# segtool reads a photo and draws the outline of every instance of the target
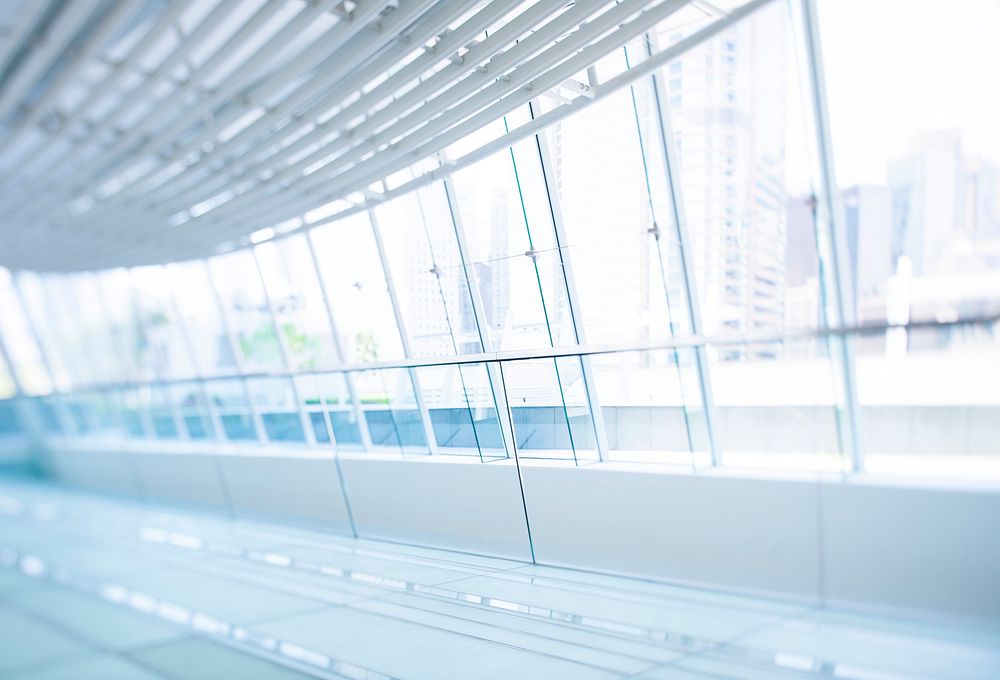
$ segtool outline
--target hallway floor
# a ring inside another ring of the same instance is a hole
[[[1000,678],[1000,627],[947,625],[859,614],[484,557],[350,538],[143,505],[7,480],[0,484],[0,677],[43,679],[187,678],[222,679],[356,678],[646,679],[839,677],[844,678]]]

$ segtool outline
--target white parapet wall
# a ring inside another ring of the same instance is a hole
[[[579,467],[542,461],[490,462],[442,456],[343,455],[339,458],[260,447],[203,448],[149,445],[109,448],[68,442],[49,453],[49,470],[62,482],[79,488],[137,498],[155,505],[179,505],[246,518],[265,519],[366,538],[390,540],[528,561],[564,566],[772,596],[803,602],[1000,620],[1000,486],[893,481],[887,478],[745,474],[721,469],[695,473],[658,466],[595,464]]]

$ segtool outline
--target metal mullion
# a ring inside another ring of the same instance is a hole
[[[27,396],[16,370],[4,337],[0,332],[0,366],[6,364],[15,390],[14,399],[16,403],[15,409],[18,414],[18,418],[34,440],[44,438],[44,429],[41,425],[37,410],[27,403]]]
[[[277,338],[285,366],[293,376],[289,378],[293,396],[296,402],[296,408],[304,433],[307,445],[315,446],[316,442],[310,421],[306,415],[301,397],[294,376],[298,367],[292,364],[292,358],[286,335],[278,322],[274,304],[265,280],[258,253],[256,248],[250,248],[251,253],[264,295],[266,304],[275,334]]]
[[[551,358],[616,354],[626,352],[670,351],[691,349],[706,345],[723,347],[788,342],[886,331],[894,328],[917,329],[934,328],[938,329],[1000,323],[1000,315],[986,315],[946,322],[925,322],[913,321],[901,326],[897,324],[883,324],[781,332],[770,332],[708,337],[691,335],[687,337],[656,341],[552,347],[464,354],[457,356],[419,358],[357,363],[310,371],[318,375],[337,374],[347,375],[358,372],[439,366],[478,364],[493,362],[509,362]],[[145,381],[126,381],[81,382],[80,389],[106,389],[141,384]],[[292,377],[289,371],[256,371],[228,377],[234,379],[238,377],[257,378]],[[159,381],[165,384],[188,382],[191,379],[169,379]],[[221,376],[210,381],[225,380],[227,376]]]
[[[334,454],[333,458],[338,478],[339,486],[344,503],[347,516],[353,537],[358,538],[358,533],[350,499],[347,489],[345,477],[340,459],[340,449],[336,437],[331,416],[326,403],[325,395],[317,375],[313,374],[318,390],[320,406],[330,441]],[[321,280],[319,284],[322,289]]]
[[[267,286],[256,249],[251,249],[260,281],[286,366],[292,374],[288,377],[308,445],[318,446],[311,421],[305,409],[305,405],[295,379],[298,374],[292,365],[286,337],[278,325],[272,298]],[[334,451],[334,464],[336,468],[341,495],[344,502],[351,532],[354,537],[358,535],[339,455],[339,449],[332,421],[327,407],[323,390],[318,390],[321,410],[329,439],[329,445]],[[317,284],[322,292],[327,308],[331,331],[335,338],[335,346],[339,355],[340,349],[327,299],[324,285],[319,273],[311,240],[307,234],[306,239],[314,268]],[[368,434],[365,423],[362,437]],[[359,432],[363,425],[359,420]],[[318,377],[314,377],[319,388]]]
[[[670,337],[676,337],[676,327],[673,317],[674,303],[671,301],[667,262],[659,226],[658,213],[650,179],[649,164],[647,150],[647,141],[644,135],[638,109],[635,87],[633,84],[629,90],[643,170],[647,201],[652,224],[646,238],[653,237],[662,290],[666,303],[666,319]],[[689,451],[692,453],[692,466],[695,462],[693,454],[695,447],[691,426],[691,418],[688,407],[680,361],[679,351],[675,350],[670,352],[676,372],[681,399],[681,405]],[[623,50],[627,70],[631,65],[627,45]],[[651,37],[648,33],[645,37],[647,50],[651,49]]]
[[[165,274],[167,278],[171,305],[186,348],[189,354],[195,373],[197,382],[200,386],[206,409],[213,426],[214,440],[225,441],[224,429],[220,414],[211,397],[208,389],[206,377],[190,334],[190,330],[183,318],[177,298],[175,289],[170,280],[170,272],[165,270]]]
[[[133,318],[147,346],[149,346],[149,336],[147,327],[142,321],[142,315],[136,300],[136,294],[131,281],[131,273],[126,271],[126,280],[129,290],[129,299]],[[150,439],[157,439],[156,432],[151,413],[151,408],[139,409],[139,415],[146,433],[146,437]],[[107,303],[106,294],[100,277],[92,273],[95,278],[95,282],[98,292],[99,303],[103,312],[106,324],[110,322],[109,307]],[[136,381],[135,387],[136,391],[135,397],[138,397],[138,389],[145,387],[150,390],[154,383],[165,385],[167,384],[161,380],[167,377],[159,374],[154,365],[153,371],[154,375],[143,381]],[[109,334],[112,346],[121,354],[125,353],[113,334]]]
[[[47,276],[40,275],[39,279],[40,289],[43,297],[46,317],[56,337],[60,336],[64,331],[63,324],[58,324],[53,322],[52,314],[56,309],[53,303],[53,298]],[[72,346],[55,341],[58,346],[57,351],[60,351],[64,359],[71,359],[67,364],[77,364],[84,360]],[[67,379],[71,386],[70,391],[66,393],[68,398],[74,391],[78,397],[80,392],[87,389],[87,382],[83,380],[75,380],[69,368],[67,368]],[[73,425],[72,432],[77,435],[82,434],[75,417],[70,409],[70,421]],[[63,323],[67,321],[63,316]],[[74,377],[79,378],[79,373]]]
[[[65,367],[65,357],[60,355],[62,348],[53,336],[57,334],[46,310],[36,310],[33,315],[23,290],[23,276],[15,274],[12,278],[13,289],[25,316],[28,327],[38,346],[52,379],[53,391],[65,393],[71,389],[72,381]],[[56,372],[54,368],[56,364],[60,366],[66,387],[62,388],[57,387]],[[36,275],[43,298],[47,298],[42,275]]]
[[[549,316],[548,308],[534,246],[534,242],[523,194],[513,146],[509,146],[506,150],[510,157],[521,210],[529,246],[529,250],[526,254],[530,256],[534,273],[550,347],[555,348],[553,332]],[[559,397],[561,403],[574,463],[578,465],[577,447],[572,429],[561,375],[557,358],[553,357],[553,365]],[[505,131],[509,131],[505,115],[503,119]]]
[[[174,403],[170,396],[168,384],[165,380],[170,378],[165,375],[160,375],[159,383],[167,393],[167,402],[181,440],[190,440],[186,424],[183,418],[178,405]],[[172,292],[169,287],[169,283],[166,279],[167,273],[164,266],[160,265],[160,272],[166,289],[171,292],[170,298],[175,316],[175,323],[179,323],[176,304],[173,300]],[[99,276],[97,282],[101,306],[105,313],[105,317],[109,318],[109,307],[107,303],[106,295]],[[191,356],[192,370],[197,372],[197,363],[194,356]],[[136,296],[134,289],[130,287],[134,308],[136,308],[135,302]],[[143,325],[142,330],[148,339],[148,333]],[[155,425],[152,432],[154,438],[156,438]],[[141,319],[141,314],[136,318]]]
[[[77,350],[93,353],[94,348],[91,344],[89,334],[84,332],[85,328],[80,324],[78,304],[73,304],[71,312],[67,313],[68,309],[63,308],[58,316],[62,319],[61,327],[63,331],[68,329],[76,334],[80,342],[72,349],[75,356],[75,363],[87,363],[88,357],[80,355]],[[51,288],[53,279],[51,275],[43,277],[43,287],[47,308],[52,309],[58,309],[52,304],[54,298]],[[82,380],[80,384],[89,388],[97,384],[98,380]],[[68,274],[58,274],[61,280],[67,278]],[[92,364],[96,365],[95,356],[89,358]],[[76,293],[75,288],[70,291],[75,299]]]
[[[330,297],[326,290],[326,283],[320,273],[319,259],[316,255],[316,248],[313,243],[311,230],[305,234],[306,244],[309,248],[309,256],[316,271],[316,280],[323,298],[323,305],[326,309],[326,315],[330,322],[330,332],[333,337],[333,346],[337,353],[337,360],[342,364],[347,363],[347,356],[344,352],[344,347],[340,340],[340,334],[337,330],[337,323],[333,313],[333,307],[330,303]],[[361,402],[358,398],[358,391],[354,384],[354,376],[348,372],[344,372],[344,380],[347,385],[347,392],[351,398],[351,406],[354,410],[354,416],[358,423],[358,431],[361,436],[361,447],[366,451],[372,451],[372,438]],[[321,391],[320,399],[324,401],[324,409],[326,396]],[[333,424],[331,419],[331,434]]]
[[[823,267],[830,275],[835,305],[836,325],[850,326],[854,325],[855,313],[853,283],[848,270],[850,257],[847,241],[846,221],[836,179],[835,172],[818,22],[816,0],[801,0],[801,20],[805,43],[809,84],[817,147],[819,154],[820,188],[821,197],[817,204],[817,220],[822,215],[822,227],[828,232],[829,249],[819,248],[818,257],[828,256],[830,267]],[[860,442],[860,415],[857,402],[853,345],[848,335],[833,338],[833,344],[839,351],[842,374],[846,423],[838,418],[841,444],[848,459],[851,472],[858,473],[864,470],[863,454]],[[824,326],[829,323],[824,305]]]
[[[655,70],[650,75],[653,88],[653,99],[659,131],[659,138],[670,201],[673,225],[681,259],[682,276],[686,294],[687,309],[692,333],[697,336],[703,334],[703,326],[688,232],[679,172],[680,164],[673,141],[673,134],[662,81]],[[711,465],[718,466],[722,463],[716,435],[716,418],[707,353],[704,344],[694,346],[695,361],[703,405]],[[656,37],[654,33],[648,33],[646,44],[649,55],[654,55]]]
[[[20,399],[25,396],[22,384],[15,368],[9,351],[3,333],[0,333],[0,362],[6,363],[14,388],[15,392],[14,399]]]
[[[57,418],[64,433],[69,434],[75,431],[71,420],[65,410],[65,404],[63,399],[59,397],[65,393],[58,388],[52,364],[32,316],[29,311],[16,276],[11,276],[11,286],[16,302],[21,308],[27,329],[39,352],[39,356],[46,371],[49,376],[52,388],[53,406]]]
[[[155,431],[152,427],[152,422],[148,415],[140,413],[140,417],[146,416],[143,422],[146,433],[151,439],[155,435]],[[123,431],[127,431],[127,426],[119,409],[113,409],[113,417],[118,423],[122,427]],[[94,278],[97,285],[98,297],[103,299],[103,291],[100,285],[100,280],[95,273],[90,272],[83,274],[77,274],[80,276],[88,275]],[[93,352],[101,340],[92,337],[88,332],[86,336],[87,343],[90,347],[90,351]],[[78,296],[78,291],[75,286],[72,290],[72,295],[76,302],[74,307],[77,311],[81,309]],[[99,392],[106,393],[116,388],[105,388],[94,386],[90,388],[92,392]],[[108,321],[108,316],[106,306],[100,298],[99,300],[104,318],[105,325]],[[117,343],[111,338],[110,343],[113,349],[117,349]],[[82,325],[77,327],[86,330]],[[144,335],[146,330],[142,328]]]
[[[405,327],[405,323],[387,258],[378,222],[373,210],[369,209],[367,213],[371,227],[388,291],[405,357],[412,358],[413,354],[408,334]],[[425,439],[429,450],[432,455],[438,453],[437,445],[430,416],[424,398],[417,373],[415,368],[411,367],[407,369],[411,379],[411,386],[413,390],[425,432]],[[400,444],[402,449],[402,438]]]
[[[237,370],[238,378],[243,390],[247,406],[247,411],[251,417],[259,443],[265,443],[269,441],[261,416],[253,402],[245,376],[246,372],[243,357],[235,337],[232,332],[227,314],[220,295],[217,289],[213,272],[208,260],[202,258],[201,262],[206,272],[212,296],[217,308],[221,324],[230,344]]]
[[[457,356],[459,352],[459,347],[455,330],[441,281],[441,272],[434,251],[434,245],[432,241],[419,191],[415,191],[414,195],[420,213],[424,236],[427,243],[432,263],[432,271],[435,277],[435,281],[441,303],[451,342],[453,354]],[[466,411],[469,417],[480,461],[484,463],[482,448],[480,443],[479,434],[475,424],[475,416],[470,403],[468,386],[461,366],[456,366],[462,388],[465,401]]]
[[[568,241],[563,220],[560,201],[555,188],[555,178],[551,175],[552,167],[546,131],[542,130],[535,135],[535,142],[548,205],[567,294],[567,303],[570,313],[576,344],[585,344],[585,333],[580,312],[579,295],[567,245]],[[609,449],[603,411],[596,390],[596,383],[593,372],[590,356],[580,356],[580,362],[588,408],[590,413],[599,459],[606,462],[609,458]],[[534,103],[529,103],[530,116],[534,118]]]
[[[483,353],[493,351],[492,339],[488,331],[484,305],[478,284],[474,282],[471,257],[457,203],[457,197],[450,174],[442,180],[465,278]],[[507,457],[516,457],[515,436],[499,364],[494,362],[485,363]]]
[[[517,474],[528,543],[532,563],[536,562],[535,552],[530,524],[530,517],[527,507],[522,474],[519,458],[516,447],[511,450],[513,450],[514,467]],[[505,423],[507,428],[513,430],[513,413],[506,405],[505,399],[505,409],[502,416],[498,414],[501,422]],[[506,394],[506,387],[504,379],[502,364],[496,363],[497,373],[500,386],[500,391]]]

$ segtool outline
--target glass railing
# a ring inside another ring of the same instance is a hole
[[[697,469],[713,464],[743,468],[969,477],[1000,476],[1000,344],[996,319],[725,339],[719,338],[624,350],[580,347],[581,353],[538,356],[497,355],[494,360],[450,358],[337,371],[220,379],[171,384],[107,386],[38,398],[0,400],[0,438],[32,434],[102,440],[188,440],[287,445],[289,450],[347,451],[474,456],[485,462],[514,457],[592,464],[597,462],[688,466]],[[847,402],[845,366],[837,342],[850,346],[856,404]],[[152,388],[171,397],[154,405],[134,396]],[[861,467],[852,466],[851,440],[859,442]],[[706,383],[699,378],[696,352],[703,353]]]

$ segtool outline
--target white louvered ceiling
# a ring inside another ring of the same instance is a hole
[[[497,118],[530,99],[532,88],[580,71],[581,59],[596,60],[687,4],[681,0],[552,0],[476,2],[465,0],[4,0],[0,5],[0,265],[15,269],[58,270],[94,269],[179,260],[210,254],[243,242],[257,229],[297,223],[306,212],[331,204],[349,207],[380,199],[383,178],[433,156],[484,120]]]

